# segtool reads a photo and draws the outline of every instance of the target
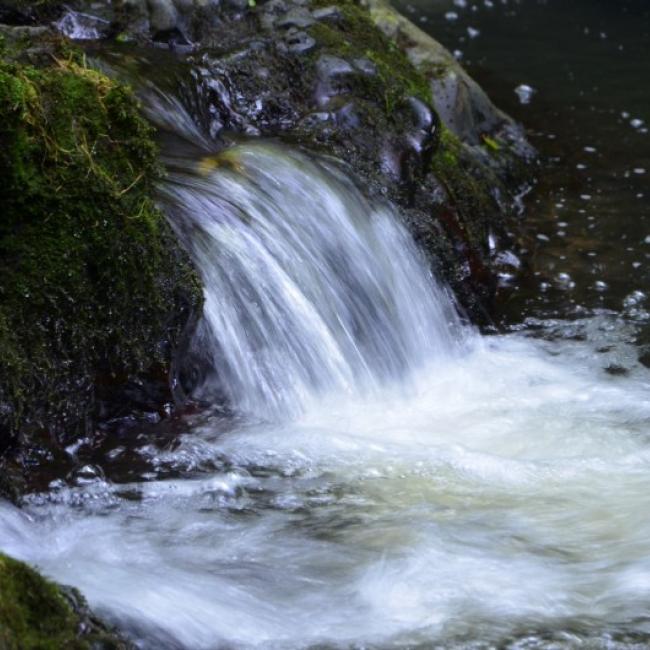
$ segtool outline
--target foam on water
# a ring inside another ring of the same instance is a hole
[[[267,145],[247,145],[226,156],[191,164],[177,159],[166,197],[178,231],[186,238],[206,284],[206,319],[198,345],[219,369],[199,386],[204,395],[223,392],[241,415],[233,426],[210,414],[195,417],[172,449],[146,445],[139,450],[154,469],[167,468],[173,477],[120,485],[101,481],[30,497],[22,510],[0,503],[0,549],[36,564],[57,580],[78,586],[98,610],[127,627],[144,648],[332,648],[445,647],[512,643],[514,647],[558,647],[593,642],[592,647],[613,647],[612,634],[649,635],[650,567],[650,399],[650,375],[630,363],[627,376],[608,375],[591,339],[606,334],[612,345],[628,326],[611,314],[573,325],[586,331],[586,341],[532,339],[518,335],[483,338],[460,325],[448,294],[437,285],[389,206],[368,203],[334,163]]]

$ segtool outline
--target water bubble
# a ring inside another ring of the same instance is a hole
[[[562,272],[557,274],[555,279],[557,284],[560,288],[565,290],[572,289],[576,286],[575,283],[569,274],[564,272]]]
[[[605,291],[609,288],[607,283],[603,281],[599,280],[594,283],[594,289],[600,292],[604,292]]]
[[[633,172],[638,175],[642,175],[646,173],[646,169],[642,168],[635,168],[634,167]]]
[[[597,151],[597,149],[595,147],[591,146],[585,146],[583,150],[588,153],[596,153]]]
[[[455,21],[459,18],[458,13],[452,11],[445,13],[445,19],[449,21]]]
[[[469,36],[469,37],[473,39],[480,35],[480,30],[477,29],[470,26],[467,28],[467,32]]]
[[[639,290],[635,290],[629,294],[624,298],[623,303],[624,308],[628,309],[632,307],[636,307],[645,301],[647,297],[645,293]]]
[[[521,104],[529,104],[531,100],[534,93],[536,92],[534,88],[526,84],[521,84],[515,88],[515,92],[519,99]]]
[[[630,121],[630,125],[635,129],[639,129],[644,125],[644,121],[643,120],[638,118],[635,118]]]

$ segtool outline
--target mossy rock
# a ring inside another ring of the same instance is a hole
[[[95,650],[126,650],[131,647],[100,622],[90,613],[84,600],[76,590],[62,588],[41,576],[38,572],[21,562],[0,554],[0,650]]]
[[[140,115],[139,104],[129,88],[86,66],[82,56],[64,45],[49,56],[50,65],[37,67],[20,62],[13,51],[0,65],[0,451],[20,433],[46,432],[44,439],[62,440],[92,428],[97,408],[97,385],[108,386],[114,393],[130,379],[153,372],[164,377],[174,348],[191,313],[202,301],[198,279],[153,200],[155,185],[161,176],[151,128]]]

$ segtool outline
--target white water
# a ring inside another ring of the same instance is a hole
[[[0,549],[36,564],[56,579],[79,586],[96,608],[127,625],[146,648],[374,648],[491,647],[616,647],[608,635],[626,631],[650,636],[650,444],[650,376],[638,367],[622,378],[607,375],[602,368],[613,360],[631,367],[628,348],[617,340],[630,334],[616,317],[606,315],[574,325],[587,340],[548,342],[517,336],[483,338],[460,327],[448,296],[435,285],[389,207],[370,206],[332,164],[264,146],[247,146],[220,160],[216,175],[207,160],[199,165],[204,175],[177,171],[168,190],[208,285],[203,350],[219,359],[219,387],[243,414],[230,422],[216,416],[195,417],[172,450],[146,445],[138,450],[158,478],[126,485],[98,482],[31,498],[23,511],[0,503]],[[605,338],[614,348],[608,355],[593,352]],[[202,389],[208,396],[218,379],[211,377]]]
[[[240,412],[280,419],[296,414],[327,393],[353,395],[378,389],[385,381],[403,378],[422,364],[455,355],[462,332],[450,298],[429,273],[410,237],[388,206],[371,205],[345,175],[345,171],[324,159],[317,161],[297,152],[275,146],[255,144],[236,148],[218,157],[194,161],[173,160],[177,169],[166,186],[167,208],[201,271],[205,288],[204,324],[196,347],[211,357],[219,376],[208,379],[200,394],[222,393]]]

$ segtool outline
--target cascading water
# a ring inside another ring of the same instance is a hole
[[[205,317],[197,346],[218,372],[218,390],[238,409],[252,415],[278,417],[299,413],[315,395],[333,391],[353,395],[405,376],[419,365],[454,353],[461,330],[450,298],[431,276],[411,240],[388,206],[371,205],[337,166],[324,159],[317,160],[279,146],[257,144],[238,147],[219,157],[200,160],[201,177],[195,161],[183,170],[183,160],[174,160],[176,169],[165,189],[169,213],[192,253],[205,285]],[[216,392],[214,377],[199,389],[203,396]]]
[[[143,649],[181,649],[488,648],[630,647],[650,634],[650,525],[645,514],[650,503],[649,376],[628,359],[630,326],[609,314],[568,325],[551,324],[552,342],[516,336],[481,338],[460,326],[448,295],[432,280],[414,245],[387,206],[369,204],[336,164],[278,146],[243,145],[217,157],[173,160],[164,199],[178,232],[186,239],[206,283],[206,321],[194,351],[211,359],[217,371],[199,387],[204,396],[223,393],[242,415],[230,418],[208,413],[187,418],[172,445],[156,445],[152,439],[116,440],[103,459],[107,477],[129,452],[140,460],[141,476],[128,483],[89,478],[27,498],[22,510],[0,503],[0,549],[35,564],[57,580],[79,587],[98,611],[124,626]],[[630,367],[626,376],[604,373],[605,364]]]

